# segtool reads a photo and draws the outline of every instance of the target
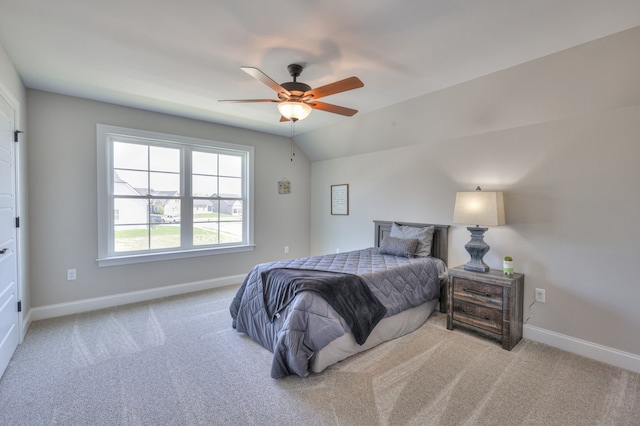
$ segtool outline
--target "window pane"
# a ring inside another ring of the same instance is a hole
[[[179,199],[152,199],[150,203],[151,205],[151,223],[180,223],[181,205]]]
[[[114,199],[114,225],[132,225],[137,224],[146,226],[149,222],[148,211],[148,202],[146,199],[136,198],[115,198]]]
[[[238,156],[220,155],[220,175],[223,176],[239,177],[242,176],[242,158]]]
[[[193,228],[193,242],[195,246],[219,244],[218,222],[211,222],[202,222],[194,223]]]
[[[150,237],[150,248],[154,249],[171,248],[180,247],[180,224],[154,224],[151,226]]]
[[[113,146],[114,156],[114,168],[126,169],[148,170],[148,147],[145,145],[134,144],[119,142],[114,142]]]
[[[222,200],[221,203],[222,210],[220,216],[221,221],[242,221],[243,205],[241,200]]]
[[[114,195],[147,195],[149,191],[148,188],[148,172],[144,171],[114,170]]]
[[[192,186],[193,196],[204,197],[210,197],[218,194],[218,177],[196,175],[192,177]]]
[[[192,171],[194,174],[213,175],[217,175],[217,166],[218,154],[195,151],[192,154],[193,163],[192,166]]]
[[[160,194],[166,196],[180,196],[180,175],[173,173],[162,173],[150,172],[150,180],[151,194],[156,195]]]
[[[147,225],[132,225],[128,226],[114,226],[114,252],[121,252],[145,250],[149,250],[149,238],[148,240],[149,229]]]
[[[217,209],[218,201],[214,200],[194,199],[193,204],[193,222],[216,222],[218,219],[218,214]]]
[[[242,222],[220,222],[220,243],[225,243],[242,242],[243,238],[242,237]]]
[[[235,197],[242,198],[242,178],[234,178],[220,177],[220,192],[221,196],[226,197]]]
[[[179,149],[150,146],[150,170],[155,171],[161,171],[179,173],[180,169],[180,151]]]

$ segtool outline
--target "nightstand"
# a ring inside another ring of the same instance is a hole
[[[500,270],[492,269],[486,273],[469,271],[464,270],[462,266],[449,269],[449,280],[447,294],[447,328],[451,331],[455,325],[468,329],[497,340],[501,342],[503,349],[510,350],[521,340],[523,331],[523,303],[524,275],[520,273],[506,275]]]

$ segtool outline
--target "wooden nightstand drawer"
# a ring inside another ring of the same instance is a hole
[[[502,309],[503,303],[503,288],[500,286],[478,282],[460,278],[453,278],[453,284],[454,298],[457,300],[480,304],[484,306]]]
[[[466,270],[462,266],[449,269],[449,279],[447,295],[447,329],[453,329],[456,325],[500,341],[504,349],[510,350],[522,339],[523,325],[523,303],[524,275],[520,273],[506,275],[500,270],[491,270],[484,273]]]
[[[453,306],[453,318],[454,320],[474,326],[496,334],[502,334],[502,310],[465,302],[455,299]]]

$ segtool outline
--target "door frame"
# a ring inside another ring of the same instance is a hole
[[[25,219],[22,210],[22,202],[26,194],[22,194],[21,165],[21,161],[24,143],[21,141],[14,146],[14,179],[15,191],[14,206],[16,217],[20,217],[20,227],[16,228],[16,282],[17,300],[21,302],[22,310],[18,314],[18,344],[22,343],[26,335],[28,328],[25,324],[25,317],[28,307],[23,297],[25,293],[24,284],[25,268],[24,261],[26,258],[23,230]],[[21,122],[20,118],[20,103],[16,97],[0,82],[0,96],[6,101],[13,111],[14,131],[18,130]]]

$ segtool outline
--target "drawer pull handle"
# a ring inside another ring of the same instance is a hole
[[[469,312],[464,309],[462,309],[462,311],[464,314],[478,318],[481,318],[485,320],[491,320],[490,316],[488,315],[483,316],[479,315],[477,315],[473,312]]]
[[[463,287],[463,291],[467,293],[468,293],[485,297],[489,297],[491,296],[489,293]]]

